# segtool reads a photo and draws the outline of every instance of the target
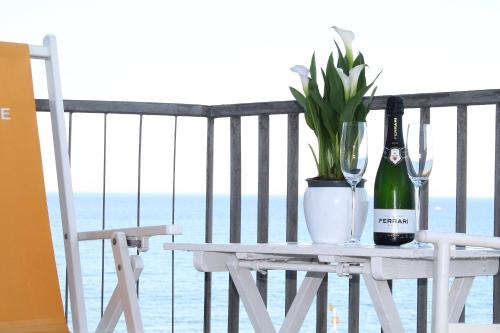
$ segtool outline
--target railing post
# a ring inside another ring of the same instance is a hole
[[[328,273],[325,275],[317,293],[316,308],[316,333],[327,333],[327,315],[328,293]]]
[[[287,198],[286,231],[286,242],[297,242],[298,238],[298,153],[299,119],[298,114],[288,114],[288,126],[287,169]],[[287,313],[295,297],[297,288],[297,271],[286,271],[285,292],[285,313]]]
[[[214,157],[214,118],[207,116],[207,132],[206,155],[207,162],[206,169],[206,192],[205,215],[205,243],[212,243],[213,229],[213,179]],[[210,272],[206,272],[204,275],[204,326],[203,333],[211,333],[211,292],[212,276]]]
[[[269,209],[269,115],[259,115],[258,146],[258,195],[257,234],[257,243],[268,243]],[[264,302],[267,306],[267,275],[256,272],[256,284]]]
[[[428,289],[428,283],[427,279],[417,279],[417,333],[427,333],[427,311]],[[428,221],[429,181],[427,181],[422,187],[419,200],[420,206],[420,221],[417,222],[420,230],[424,230],[428,229]],[[420,124],[430,124],[430,107],[422,107],[420,110]]]
[[[103,176],[102,197],[102,230],[106,229],[106,189],[107,167],[107,119],[108,115],[107,113],[104,114],[103,131],[103,168],[102,172]],[[104,272],[105,264],[105,244],[104,238],[101,242],[101,288],[100,292],[101,312],[101,318],[104,312],[104,292],[105,276]]]
[[[457,109],[457,157],[456,194],[456,232],[462,233],[466,233],[466,221],[467,179],[467,105],[460,105]]]
[[[237,116],[230,117],[230,205],[230,242],[237,243],[241,241],[241,118]],[[228,333],[237,333],[239,330],[239,296],[231,277],[229,277],[228,310]]]
[[[348,299],[349,299],[348,322],[348,333],[359,333],[359,318],[360,296],[360,275],[352,275],[349,279],[349,294]]]
[[[456,232],[462,233],[466,233],[466,218],[467,196],[467,105],[459,105],[457,108],[457,163],[456,186]],[[464,308],[459,319],[459,322],[465,322],[465,305]]]
[[[500,103],[496,104],[495,139],[495,166],[494,191],[494,236],[500,237]],[[493,284],[493,323],[500,323],[500,274],[498,274],[494,277]]]

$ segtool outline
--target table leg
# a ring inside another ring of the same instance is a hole
[[[369,274],[363,274],[363,277],[381,325],[385,333],[403,333],[404,329],[396,306],[395,304],[387,281],[381,280],[376,280]]]
[[[300,328],[301,327],[310,307],[326,273],[322,272],[307,272],[307,273],[296,295],[279,332],[282,333],[290,333],[299,332]]]
[[[449,305],[449,312],[448,317],[450,323],[458,323],[460,316],[473,283],[474,277],[458,277],[454,279],[454,280],[449,293],[450,294],[448,303]]]
[[[232,279],[237,289],[255,331],[259,333],[265,333],[276,332],[266,307],[251,273],[250,269],[246,268],[240,267],[236,258],[228,259],[226,264]],[[326,273],[324,272],[307,272],[301,285],[293,301],[281,328],[279,333],[294,333],[299,331],[310,307]]]
[[[249,269],[238,267],[238,259],[231,259],[226,264],[233,281],[237,289],[253,327],[256,333],[272,333],[276,332],[272,322],[262,298]]]

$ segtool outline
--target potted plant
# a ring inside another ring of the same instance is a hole
[[[317,167],[318,173],[317,177],[307,179],[308,185],[304,197],[304,210],[307,226],[312,240],[317,243],[343,243],[348,239],[350,231],[351,211],[351,194],[349,185],[345,180],[340,167],[340,143],[342,123],[355,121],[365,122],[376,88],[372,90],[370,98],[364,102],[364,97],[372,87],[378,76],[371,83],[367,84],[365,72],[367,66],[360,51],[355,58],[352,51],[353,32],[333,27],[343,41],[344,53],[335,41],[338,56],[335,66],[333,51],[329,56],[325,70],[321,68],[321,74],[323,85],[321,94],[318,82],[315,56],[313,52],[310,68],[300,65],[292,67],[292,71],[296,72],[301,77],[303,93],[290,86],[290,91],[304,111],[306,123],[315,133],[318,145],[317,154],[313,146],[309,145]],[[364,187],[364,181],[360,181],[356,194],[356,233],[359,237],[365,224],[368,206],[367,193]]]

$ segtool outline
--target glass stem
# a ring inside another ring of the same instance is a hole
[[[354,240],[355,238],[355,193],[356,185],[353,185],[352,188],[352,221],[351,236],[351,240]]]
[[[416,190],[415,207],[415,216],[416,222],[415,220],[416,226],[416,231],[417,233],[420,229],[420,187],[422,186],[418,185],[416,186],[417,192]]]

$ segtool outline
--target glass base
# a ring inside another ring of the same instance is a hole
[[[421,249],[432,248],[432,245],[428,243],[419,242],[415,240],[411,242],[401,245],[402,248]]]
[[[352,238],[350,239],[341,245],[348,246],[356,246],[360,245],[360,240],[355,238]]]

